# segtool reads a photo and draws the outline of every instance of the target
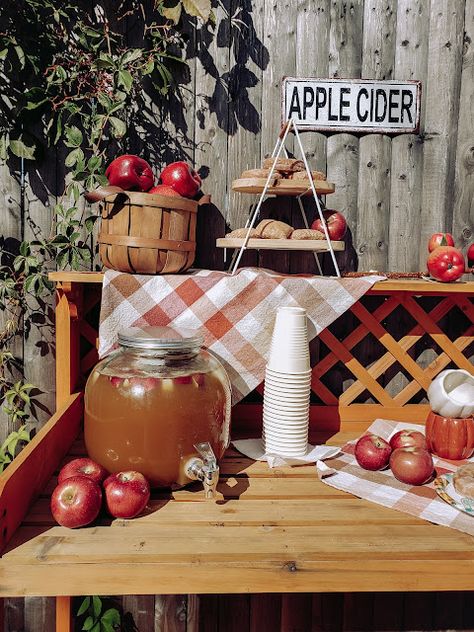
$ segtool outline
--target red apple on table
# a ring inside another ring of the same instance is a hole
[[[397,432],[390,438],[389,442],[392,450],[403,447],[419,447],[427,450],[427,444],[425,435],[421,432],[413,429],[405,429]]]
[[[440,246],[431,252],[427,260],[427,266],[431,277],[440,282],[452,282],[457,280],[464,274],[465,268],[464,256],[461,251],[456,248],[449,246]]]
[[[428,250],[430,253],[436,248],[440,246],[454,246],[454,239],[451,233],[436,233],[431,236],[428,245]]]
[[[383,469],[388,465],[391,452],[392,451],[390,445],[382,438],[373,434],[369,434],[361,437],[357,442],[355,448],[355,457],[359,465],[364,469],[375,471]]]
[[[171,186],[163,184],[159,184],[148,191],[148,193],[152,194],[156,194],[171,197],[182,197],[178,192],[174,190]]]
[[[58,477],[58,484],[65,480],[74,476],[83,476],[89,478],[99,485],[104,481],[108,474],[104,467],[89,458],[77,458],[64,465],[60,471]]]
[[[50,505],[53,518],[62,526],[70,528],[76,528],[88,525],[95,520],[100,510],[102,502],[102,493],[98,484],[89,478],[82,476],[74,476],[59,483],[52,493]]]
[[[337,241],[342,239],[347,229],[347,223],[345,217],[340,212],[333,210],[327,210],[323,212],[323,216],[326,222],[328,233],[331,240]],[[324,233],[323,225],[319,217],[314,220],[311,226],[311,230],[317,230]]]
[[[402,482],[411,485],[421,485],[429,481],[432,477],[434,470],[433,460],[431,454],[425,449],[418,447],[402,447],[393,451],[390,457],[390,467],[395,477]]]
[[[122,155],[113,160],[107,168],[105,174],[108,179],[110,185],[120,187],[128,192],[134,190],[146,192],[154,185],[154,176],[150,165],[143,159],[135,155]]]
[[[202,182],[200,177],[185,161],[180,161],[169,164],[165,167],[161,173],[160,178],[163,185],[169,186],[181,196],[189,198],[193,198],[199,190]]]
[[[150,487],[148,482],[142,474],[136,471],[124,471],[109,476],[104,482],[105,497],[107,509],[111,515],[117,518],[132,518],[140,514],[145,508],[150,497]]]

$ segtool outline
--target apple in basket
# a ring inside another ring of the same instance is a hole
[[[355,448],[355,457],[359,465],[364,469],[375,471],[383,469],[388,465],[392,449],[387,441],[376,435],[372,434],[362,435],[357,442]]]
[[[72,528],[76,528],[88,525],[95,520],[100,510],[102,502],[102,493],[98,484],[89,478],[81,475],[68,478],[57,485],[52,494],[51,499],[50,506],[53,517],[61,526]]]
[[[159,184],[148,191],[148,193],[172,197],[183,197],[169,185]]]
[[[149,190],[154,185],[154,178],[151,166],[143,159],[135,155],[122,155],[113,160],[107,168],[105,174],[108,179],[110,185],[117,186],[127,191],[135,190],[144,192]]]
[[[189,198],[193,198],[198,192],[201,186],[202,181],[198,173],[189,166],[186,162],[179,161],[170,164],[165,167],[161,173],[160,178],[162,184],[170,187],[180,195]]]
[[[117,518],[132,518],[138,515],[145,509],[150,497],[150,486],[143,474],[135,471],[124,471],[109,476],[104,482],[105,499],[107,509],[111,515]]]
[[[77,458],[64,465],[60,471],[58,477],[58,484],[69,478],[76,476],[83,476],[91,479],[99,485],[104,481],[108,474],[104,467],[89,458]]]
[[[454,246],[454,240],[453,236],[449,233],[436,233],[431,236],[428,245],[428,250],[430,253],[436,248],[443,245],[448,246]]]

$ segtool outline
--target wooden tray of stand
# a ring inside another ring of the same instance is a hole
[[[330,251],[326,240],[302,240],[280,239],[263,239],[255,238],[249,240],[246,249],[257,250],[280,250],[303,251],[326,252]],[[242,238],[220,238],[216,240],[216,247],[221,248],[241,248],[245,240]],[[343,241],[332,241],[332,246],[334,251],[344,251],[345,245]]]
[[[268,188],[268,195],[285,196],[297,196],[301,195],[308,196],[312,196],[312,191],[309,185],[309,181],[295,181],[287,179],[276,180],[275,185]],[[266,178],[242,178],[233,181],[232,186],[233,191],[242,193],[257,194],[261,193],[264,189],[266,182]],[[317,194],[322,195],[332,194],[335,190],[335,184],[325,181],[314,181]]]

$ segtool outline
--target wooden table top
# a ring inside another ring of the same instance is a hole
[[[380,294],[394,292],[419,292],[423,294],[474,294],[474,281],[460,281],[452,283],[443,283],[435,281],[420,279],[389,279],[375,283],[368,293],[378,293]],[[86,272],[64,271],[50,272],[48,276],[51,281],[58,283],[103,283],[104,272]]]
[[[102,519],[92,527],[72,530],[53,525],[49,510],[49,497],[56,481],[52,479],[13,537],[0,564],[0,596],[44,595],[217,593],[470,590],[474,589],[474,540],[469,536],[357,498],[328,486],[317,479],[314,466],[268,468],[265,463],[254,462],[231,448],[221,463],[221,475],[216,502],[205,501],[198,484],[169,494],[153,493],[148,514],[131,521]],[[79,440],[73,444],[68,459],[85,453],[83,443]],[[341,444],[353,436],[339,432],[329,443]]]

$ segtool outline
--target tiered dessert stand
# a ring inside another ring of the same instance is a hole
[[[269,172],[267,178],[238,179],[233,182],[232,190],[241,193],[248,193],[259,196],[255,204],[251,206],[249,216],[245,226],[248,230],[245,238],[221,238],[216,240],[216,247],[235,249],[231,261],[229,270],[233,275],[238,268],[244,251],[248,249],[288,250],[313,251],[319,274],[323,275],[317,253],[330,252],[333,264],[337,277],[341,276],[335,255],[335,251],[343,251],[345,246],[343,241],[334,241],[330,240],[318,195],[325,195],[335,192],[335,186],[331,183],[324,181],[313,181],[312,174],[303,147],[299,131],[293,119],[289,119],[282,128],[275,145],[271,157],[275,159]],[[296,197],[305,227],[309,228],[305,210],[301,198],[312,196],[322,224],[325,240],[260,239],[250,239],[251,231],[259,217],[261,207],[266,198],[275,196],[291,196]],[[272,186],[276,162],[282,153],[288,158],[285,143],[290,131],[294,132],[309,181],[309,187],[305,182],[287,180],[277,181]]]

